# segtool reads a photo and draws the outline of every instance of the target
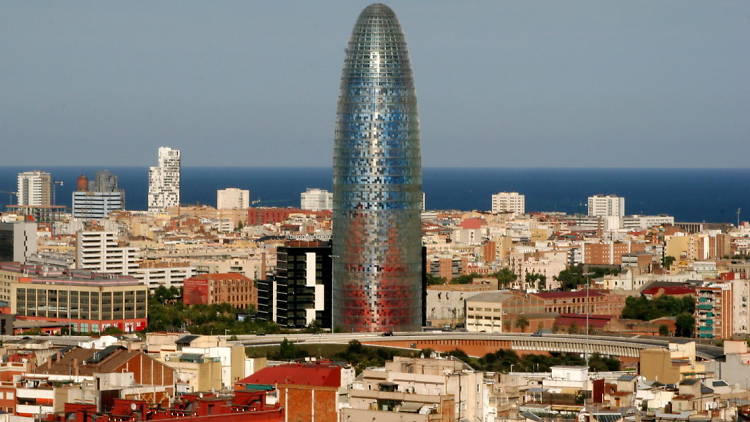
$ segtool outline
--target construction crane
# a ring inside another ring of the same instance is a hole
[[[58,186],[64,186],[64,182],[61,180],[55,180],[54,179],[52,189],[53,187],[52,197],[53,195],[52,201],[52,205],[56,205],[56,199],[57,193],[56,195],[57,187]]]
[[[14,205],[13,196],[15,196],[17,197],[17,192],[5,191],[0,191],[0,194],[8,194],[9,196],[9,200],[7,204],[8,205]]]
[[[261,203],[267,205],[277,203],[275,204],[284,203],[288,201],[280,200],[263,200],[259,197],[256,199],[251,201],[250,204],[251,206],[260,205]]]

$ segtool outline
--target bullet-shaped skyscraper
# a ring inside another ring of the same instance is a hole
[[[338,103],[334,150],[333,177],[334,194],[333,215],[333,324],[335,329],[343,331],[403,331],[420,329],[422,318],[421,292],[422,274],[420,217],[422,190],[419,126],[414,83],[404,35],[393,11],[385,5],[373,4],[364,9],[357,20],[347,47]]]

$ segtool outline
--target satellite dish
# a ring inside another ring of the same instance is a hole
[[[131,403],[130,407],[132,411],[134,411],[138,408],[137,407],[135,403]]]

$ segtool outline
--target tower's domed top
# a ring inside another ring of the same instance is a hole
[[[360,19],[363,17],[376,17],[374,16],[383,17],[395,17],[395,14],[391,8],[384,4],[380,3],[373,3],[365,8],[360,15]]]

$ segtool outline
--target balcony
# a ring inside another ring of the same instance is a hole
[[[37,415],[50,414],[54,413],[54,407],[52,406],[30,405],[26,405],[18,404],[16,406],[16,414],[30,414]]]
[[[16,393],[17,398],[22,399],[45,399],[54,400],[54,390],[50,387],[39,387],[37,388],[17,388]]]

